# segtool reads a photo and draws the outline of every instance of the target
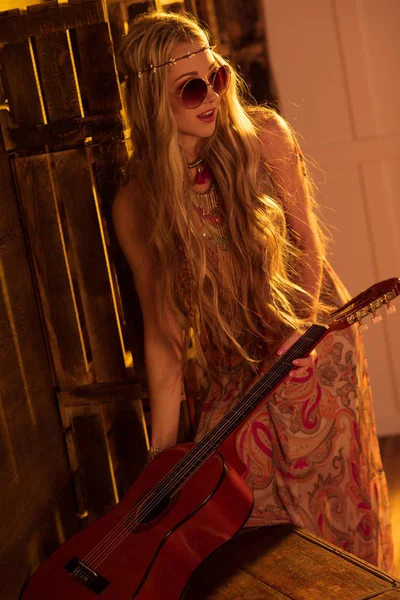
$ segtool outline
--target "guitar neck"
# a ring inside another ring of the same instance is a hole
[[[258,381],[235,405],[213,430],[212,430],[196,445],[195,449],[206,460],[226,439],[254,411],[262,400],[266,398],[273,390],[287,375],[293,367],[293,361],[302,357],[314,347],[327,331],[327,327],[319,325],[312,325],[307,331],[282,357],[266,374],[261,377]]]
[[[311,350],[327,331],[327,327],[320,325],[312,325],[306,332],[261,379],[243,396],[220,422],[182,459],[160,484],[160,489],[165,495],[169,495],[181,487],[187,480],[218,448],[256,408],[261,401],[272,392],[275,387],[281,382],[293,367],[293,360],[301,357]]]

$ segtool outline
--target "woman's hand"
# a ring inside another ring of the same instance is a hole
[[[306,356],[293,361],[294,368],[289,373],[285,380],[286,385],[294,377],[303,377],[309,374],[309,369],[315,369],[318,362],[318,358],[316,350],[314,349]],[[300,338],[302,334],[295,330],[284,342],[277,353],[280,356],[284,355],[291,347]]]

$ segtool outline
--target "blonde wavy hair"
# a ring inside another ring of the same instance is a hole
[[[135,74],[151,65],[158,65],[169,60],[177,43],[187,41],[198,42],[205,45],[210,43],[208,34],[191,15],[160,12],[141,14],[133,21],[121,44],[118,59],[119,70],[126,79],[126,99],[133,151],[128,166],[128,175],[138,192],[136,202],[148,243],[148,251],[155,278],[155,285],[159,298],[160,320],[167,304],[184,335],[177,341],[182,349],[188,346],[191,330],[196,333],[196,354],[201,365],[206,366],[206,347],[213,347],[223,356],[233,353],[255,366],[258,353],[251,352],[245,335],[275,345],[291,330],[304,326],[305,319],[304,302],[312,303],[312,299],[296,283],[295,265],[306,261],[300,249],[291,241],[281,203],[260,187],[260,148],[257,111],[247,106],[243,99],[243,83],[231,66],[231,86],[221,98],[215,132],[204,144],[202,155],[211,167],[225,211],[230,238],[229,253],[236,271],[235,282],[227,294],[221,292],[221,278],[216,264],[208,258],[204,242],[190,218],[192,205],[188,167],[178,140],[178,133],[167,90],[168,67],[159,68],[155,73],[143,73],[141,79]],[[214,52],[215,60],[220,64],[227,64],[223,57]],[[269,118],[268,109],[262,109],[262,119]],[[297,310],[300,296],[303,311]]]

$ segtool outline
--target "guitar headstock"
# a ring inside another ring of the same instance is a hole
[[[383,319],[381,315],[376,313],[384,306],[388,315],[397,310],[391,303],[400,293],[400,278],[392,278],[375,284],[355,297],[342,307],[331,314],[326,322],[330,330],[337,330],[344,329],[356,323],[360,324],[368,315],[372,315],[372,322],[375,323]],[[363,328],[367,328],[364,324]]]

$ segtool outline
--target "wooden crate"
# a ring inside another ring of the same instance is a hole
[[[93,180],[92,159],[90,147],[22,157],[13,159],[14,169],[37,280],[56,369],[58,385],[62,387],[126,377],[123,342],[104,230],[105,226]]]
[[[122,105],[105,2],[101,0],[71,1],[67,3],[50,2],[28,7],[26,13],[18,10],[0,13],[0,40],[4,45],[0,55],[2,78],[10,112],[4,112],[1,121],[6,150],[13,151],[14,176],[47,331],[57,383],[60,388],[131,377],[133,373],[126,358],[120,311],[122,305],[116,283],[115,270],[109,259],[107,221],[103,208],[111,199],[101,197],[98,182],[103,164],[95,160],[109,145],[109,138],[124,147]],[[117,165],[113,163],[113,178],[117,178]]]
[[[106,4],[105,0],[70,0],[67,4],[53,1],[0,13],[0,33],[1,99],[8,109],[0,111],[0,133],[12,172],[31,266],[53,374],[54,396],[59,402],[76,489],[79,516],[87,512],[91,521],[116,502],[143,465],[147,442],[141,399],[145,395],[143,366],[138,369],[141,379],[138,383],[133,355],[141,363],[140,313],[131,276],[121,266],[124,262],[111,228],[111,202],[118,188],[121,156],[126,158],[125,121]],[[122,453],[122,423],[131,425],[132,443]],[[104,493],[93,492],[101,481],[91,477],[93,471],[103,474]],[[95,468],[86,468],[88,457],[95,461]],[[124,385],[130,390],[121,396]],[[78,470],[76,457],[81,457]]]
[[[43,331],[38,299],[32,278],[31,266],[26,247],[9,157],[6,153],[0,135],[0,483],[1,487],[0,504],[0,597],[4,600],[16,600],[24,582],[55,547],[79,529],[75,514],[74,492],[62,434],[48,349]]]
[[[281,525],[248,530],[236,536],[219,551],[200,566],[192,577],[183,600],[348,600],[365,600],[375,598],[382,600],[400,600],[400,582],[362,560],[327,543],[307,532],[289,525]]]

